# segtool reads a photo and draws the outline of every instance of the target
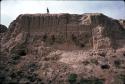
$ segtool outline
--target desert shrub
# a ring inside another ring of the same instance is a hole
[[[14,60],[18,60],[20,57],[20,55],[16,54],[12,54],[11,56],[13,57],[10,57]]]
[[[92,84],[93,83],[92,80],[85,79],[81,79],[80,82],[80,84]]]
[[[10,75],[12,78],[16,78],[17,74],[15,72],[11,72],[13,73],[10,73]]]
[[[34,82],[37,78],[37,74],[33,73],[29,75],[28,78],[31,82]]]
[[[120,75],[119,77],[123,83],[124,84],[125,84],[125,75]]]
[[[121,63],[121,61],[120,60],[116,60],[115,59],[114,64],[116,67],[120,67]]]
[[[104,84],[104,80],[103,79],[99,79],[95,78],[96,79],[80,79],[80,80],[79,84]]]
[[[64,35],[60,34],[58,35],[57,36],[55,40],[56,43],[60,43],[59,44],[64,42],[65,40]]]
[[[56,39],[54,35],[52,35],[51,38],[53,42],[55,42],[55,38]]]
[[[106,53],[102,51],[103,52],[99,52],[98,55],[104,57],[106,56]]]
[[[20,44],[22,45],[18,45],[11,50],[10,53],[12,57],[12,58],[17,59],[22,56],[25,56],[26,55],[28,50],[26,46],[24,45],[26,44]]]
[[[80,42],[77,36],[73,34],[71,36],[73,42],[77,45],[81,44],[80,43]]]
[[[11,56],[13,60],[17,60],[18,59],[22,56],[25,56],[27,54],[27,50],[24,48],[20,49],[13,50],[15,51],[13,52],[12,52]]]
[[[125,74],[121,74],[117,75],[115,79],[114,84],[125,84]]]
[[[48,42],[50,43],[48,44],[52,44],[50,45],[54,44],[55,40],[55,36],[53,35],[51,35]]]
[[[17,64],[18,62],[19,61],[15,60],[12,59],[7,62],[10,64]]]
[[[48,35],[44,34],[42,40],[45,41],[46,41],[48,37],[46,36]]]
[[[96,79],[95,82],[95,84],[104,84],[104,80],[102,79]]]
[[[72,74],[69,75],[68,80],[70,84],[75,84],[77,80],[77,74],[72,73]]]
[[[80,47],[80,48],[84,48],[88,42],[88,39],[85,39],[84,35],[78,35],[80,36],[72,34],[71,37],[72,40],[75,44],[76,45]]]
[[[22,47],[24,48],[21,47],[14,49],[11,51],[10,57],[12,58],[7,62],[12,64],[16,64],[20,61],[17,61],[22,57],[20,56],[25,56],[27,53],[27,48]]]
[[[98,64],[98,60],[96,59],[91,59],[91,63],[93,63],[97,65]]]
[[[16,54],[16,53],[12,54],[11,53],[11,58],[8,62],[8,63],[13,64],[17,64],[19,59],[20,59],[20,55]]]
[[[28,68],[30,72],[33,72],[38,69],[38,65],[35,63],[30,63],[27,65],[27,69]]]

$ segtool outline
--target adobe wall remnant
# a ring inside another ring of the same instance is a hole
[[[30,39],[31,37],[33,39],[38,38],[42,40],[40,41],[43,41],[48,45],[53,47],[54,44],[54,47],[61,48],[65,46],[67,47],[63,49],[71,48],[74,49],[81,48],[79,49],[88,48],[92,48],[96,49],[105,48],[117,48],[118,43],[116,42],[120,39],[123,39],[124,41],[124,37],[123,37],[125,29],[123,27],[119,22],[119,21],[108,17],[100,13],[87,13],[79,15],[75,14],[67,14],[64,13],[60,14],[22,14],[17,17],[17,19],[10,24],[9,28],[12,32],[12,34],[10,36],[8,33],[8,36],[12,37],[16,36],[15,37],[21,32],[25,32],[28,33]]]

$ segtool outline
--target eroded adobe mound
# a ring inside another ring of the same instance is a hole
[[[2,38],[1,42],[0,63],[0,83],[7,84],[11,83],[22,84],[89,84],[124,84],[125,74],[125,32],[124,25],[123,21],[119,21],[108,17],[100,13],[86,13],[81,15],[73,14],[23,14],[19,16],[11,23],[7,32]]]
[[[116,48],[121,47],[124,41],[125,30],[123,26],[119,21],[115,20],[104,15],[99,13],[88,13],[86,14],[81,15],[71,14],[73,15],[69,14],[27,14],[21,15],[14,21],[10,24],[10,30],[6,38],[13,38],[11,37],[17,38],[15,37],[19,35],[19,33],[26,33],[28,34],[28,38],[33,40],[36,38],[41,39],[41,41],[45,41],[46,45],[54,47],[58,49],[75,49],[92,48],[96,49],[101,48]],[[8,41],[9,39],[5,40]],[[68,45],[70,46],[67,46]]]

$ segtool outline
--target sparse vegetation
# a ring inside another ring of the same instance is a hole
[[[56,39],[54,35],[51,35],[49,39],[48,40],[50,41],[48,41],[50,45],[53,45],[54,44]]]
[[[26,45],[24,43],[19,45],[18,45],[13,48],[10,52],[12,53],[10,54],[16,54],[21,56],[25,56],[26,55],[28,50],[27,49]]]
[[[95,78],[96,79],[81,79],[79,83],[80,84],[104,84],[104,80]]]
[[[44,43],[47,39],[47,35],[45,34],[44,33],[42,41],[43,39]]]
[[[16,54],[12,54],[12,59],[14,60],[18,60],[20,57],[20,55]]]
[[[122,73],[119,77],[121,80],[123,84],[125,84],[125,75],[123,74]]]
[[[96,59],[92,59],[90,60],[92,64],[93,63],[97,65],[98,64],[98,60]]]
[[[77,74],[72,73],[72,74],[69,75],[68,80],[70,84],[75,84],[77,80]]]
[[[114,84],[125,84],[125,74],[123,73],[124,74],[120,74],[115,77],[115,79]]]
[[[57,39],[55,39],[55,42],[60,44],[64,42],[64,36],[62,34],[58,34],[60,35],[57,35]]]
[[[7,62],[11,64],[15,64],[19,63],[19,59],[23,56],[25,56],[27,53],[27,49],[24,44],[20,44],[22,45],[19,45],[13,48],[10,52],[10,60]]]
[[[82,62],[84,65],[87,65],[91,63],[87,60]]]
[[[122,28],[121,22],[119,25],[119,21],[108,17],[101,14],[92,13],[87,13],[79,15],[75,14],[67,14],[63,13],[59,14],[40,14],[22,14],[15,20],[10,24],[8,29],[0,31],[0,38],[1,36],[0,43],[1,41],[0,49],[1,47],[0,54],[0,84],[105,84],[103,83],[110,84],[125,84],[125,77],[124,73],[125,69],[125,48],[124,44],[125,40],[125,35],[121,32],[125,30],[124,25]],[[66,23],[68,18],[69,23]],[[117,82],[113,82],[116,80]]]
[[[118,69],[120,67],[121,63],[121,61],[120,60],[116,60],[115,59],[114,64]]]
[[[104,57],[106,56],[106,52],[102,51],[100,51],[99,50],[98,55]]]

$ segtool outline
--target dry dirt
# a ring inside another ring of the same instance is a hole
[[[1,36],[0,43],[0,84],[125,84],[125,20],[116,20],[99,13],[87,13],[82,15],[72,14],[28,14],[20,15],[17,19],[12,22],[7,30],[0,26],[0,38]]]

